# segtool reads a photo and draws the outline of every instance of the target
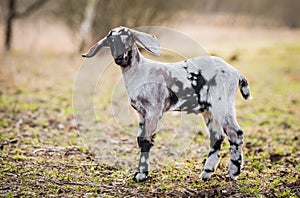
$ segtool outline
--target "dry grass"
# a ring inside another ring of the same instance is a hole
[[[252,46],[250,41],[238,43],[242,48],[231,45],[232,38],[221,44],[225,48],[212,50],[226,59],[233,59],[231,63],[249,78],[254,98],[252,102],[244,102],[238,95],[237,100],[238,118],[245,133],[244,154],[245,158],[244,171],[237,182],[230,181],[226,175],[229,157],[228,143],[223,143],[222,160],[218,170],[209,181],[203,182],[199,177],[203,165],[207,144],[205,133],[197,133],[188,151],[195,151],[196,157],[181,156],[166,166],[158,163],[153,159],[152,171],[148,180],[144,183],[136,183],[131,179],[136,160],[128,168],[121,164],[113,166],[97,161],[97,153],[85,147],[77,130],[82,132],[97,131],[97,127],[80,127],[76,129],[73,118],[72,101],[72,86],[81,61],[79,56],[42,54],[32,55],[19,53],[1,54],[0,71],[0,142],[1,146],[0,167],[0,195],[9,197],[16,196],[85,196],[92,197],[161,196],[165,197],[172,196],[184,197],[191,196],[210,197],[214,196],[253,197],[257,196],[276,197],[295,197],[300,196],[299,182],[300,160],[299,140],[300,136],[299,114],[300,96],[300,66],[300,47],[296,40],[297,30],[290,38],[293,42],[282,40],[277,31],[272,31],[273,39],[263,44],[257,38],[258,45]],[[114,143],[122,154],[136,158],[138,154],[134,136],[120,137],[122,130],[116,126],[106,107],[110,97],[110,92],[106,92],[99,100],[98,112],[102,120],[98,120],[113,137]],[[181,120],[170,113],[169,118],[160,130],[157,139],[157,145],[162,145]],[[220,33],[224,35],[229,29],[214,29],[216,33],[207,36],[213,44]],[[136,131],[135,126],[129,125],[128,130]],[[119,72],[114,67],[111,72]],[[197,39],[202,40],[201,34]],[[107,84],[113,86],[113,82]],[[204,146],[204,150],[198,149]],[[204,44],[209,48],[209,44]]]

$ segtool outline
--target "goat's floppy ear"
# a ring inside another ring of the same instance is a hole
[[[141,45],[145,47],[145,49],[157,56],[160,55],[160,47],[158,39],[155,36],[145,33],[134,30],[130,30],[131,34],[132,33],[134,40],[139,42]]]
[[[94,56],[102,47],[107,46],[108,46],[107,40],[106,37],[102,39],[95,44],[89,49],[87,53],[83,54],[82,53],[82,57],[84,57],[89,58]]]

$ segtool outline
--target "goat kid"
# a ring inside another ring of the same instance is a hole
[[[210,149],[201,176],[204,179],[208,179],[216,169],[219,162],[221,144],[226,133],[230,144],[231,156],[228,175],[235,180],[241,171],[242,161],[242,155],[243,133],[236,119],[234,102],[237,89],[239,88],[244,99],[251,99],[250,90],[246,79],[238,71],[223,60],[217,57],[209,56],[202,56],[175,63],[164,63],[146,59],[139,51],[135,43],[137,42],[143,46],[146,50],[156,55],[160,55],[160,48],[158,40],[155,36],[124,27],[119,27],[110,31],[108,35],[91,47],[87,53],[81,56],[89,58],[92,57],[104,46],[110,47],[112,55],[116,64],[121,66],[122,73],[128,95],[131,101],[131,105],[137,112],[139,119],[139,127],[137,140],[140,150],[140,158],[138,167],[134,177],[137,181],[142,181],[146,180],[150,168],[149,159],[149,151],[152,146],[158,121],[166,111],[184,111],[188,113],[202,114],[205,122],[210,134]]]

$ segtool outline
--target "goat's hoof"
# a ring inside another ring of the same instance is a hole
[[[134,174],[134,178],[133,179],[139,182],[141,182],[146,181],[148,173],[147,172],[143,173],[145,172],[137,172]]]
[[[204,181],[208,181],[206,180],[210,179],[212,173],[209,173],[205,171],[203,171],[200,175],[200,176]]]
[[[229,177],[233,180],[236,181],[238,177],[238,175],[236,174],[228,173]]]

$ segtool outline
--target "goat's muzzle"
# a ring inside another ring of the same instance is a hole
[[[121,66],[124,67],[125,67],[131,64],[132,55],[132,51],[131,50],[127,52],[127,55],[121,54],[123,55],[120,55],[116,58],[114,59],[116,64]]]

